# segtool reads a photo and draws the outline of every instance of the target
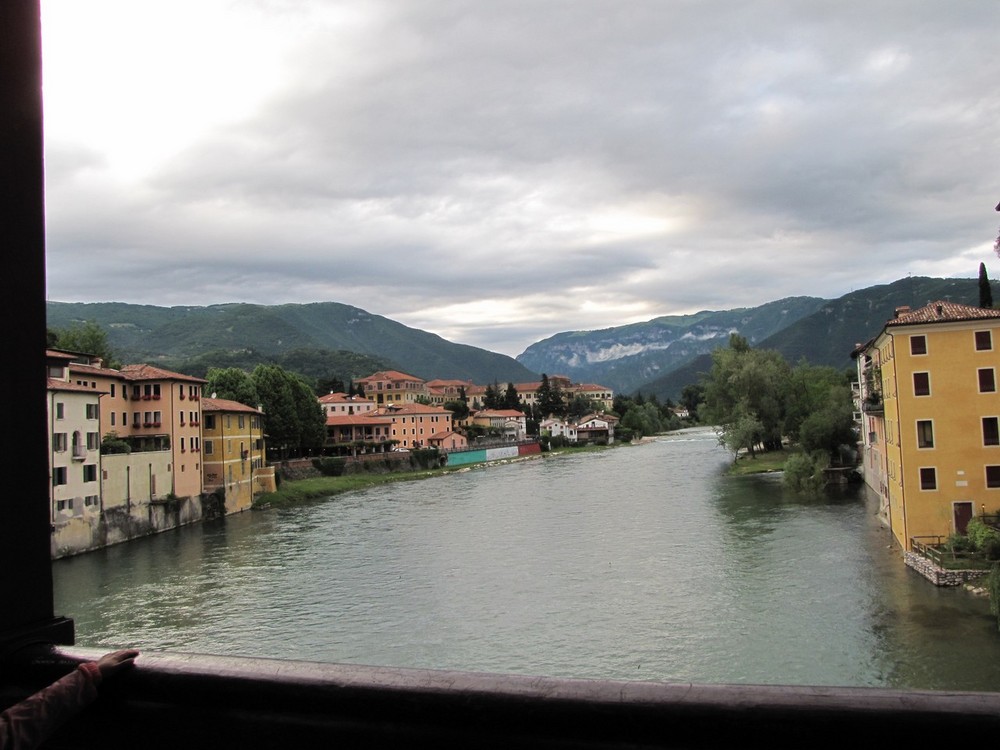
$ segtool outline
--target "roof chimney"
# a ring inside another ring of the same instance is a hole
[[[894,318],[898,318],[901,315],[910,312],[910,306],[906,305],[902,305],[904,306],[899,306],[895,308]]]

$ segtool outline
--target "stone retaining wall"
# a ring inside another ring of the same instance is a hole
[[[905,555],[905,563],[937,586],[958,586],[970,580],[983,576],[986,571],[978,570],[945,570],[924,556],[908,551]]]

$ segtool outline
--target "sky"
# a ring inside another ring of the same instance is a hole
[[[1000,90],[999,13],[995,0],[801,0],[141,0],[42,0],[47,206],[47,295],[49,300],[184,305],[341,302],[468,344],[511,355],[556,332],[605,328],[675,314],[748,307],[799,294],[827,298],[908,276],[976,277],[980,261],[1000,279],[1000,261],[992,248],[1000,218]]]

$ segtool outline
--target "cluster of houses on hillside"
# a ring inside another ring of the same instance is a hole
[[[51,349],[46,351],[52,553],[56,558],[207,518],[249,509],[256,495],[275,489],[274,467],[267,464],[263,409],[204,394],[205,380],[145,364],[110,369],[97,357]],[[457,422],[442,404],[465,398],[476,405],[487,389],[464,381],[422,380],[397,371],[379,372],[359,381],[371,398],[332,393],[317,399],[326,416],[327,434],[324,454],[353,455],[434,447],[448,453],[469,449],[467,432],[486,433],[507,444],[528,440],[525,413],[511,409],[477,410]],[[565,378],[564,392],[592,394],[596,404],[611,406],[612,392],[598,386],[574,386]],[[572,427],[580,439],[594,439],[593,422],[602,418],[607,425],[603,438],[613,440],[614,417],[595,413],[583,428]],[[532,403],[538,384],[519,384],[523,403]]]
[[[880,515],[902,548],[910,553],[924,544],[937,544],[953,533],[963,533],[974,516],[996,515],[1000,507],[1000,400],[997,377],[1000,358],[1000,311],[938,300],[916,310],[901,306],[875,337],[854,349],[858,378],[855,384],[856,419],[860,424],[864,479],[880,500]]]
[[[469,448],[469,434],[488,435],[505,442],[528,440],[527,417],[520,409],[482,409],[488,387],[461,380],[425,380],[397,371],[379,371],[356,382],[365,392],[365,397],[338,392],[319,397],[326,417],[327,437],[325,453],[353,455],[420,448],[436,448],[446,451],[460,451]],[[611,407],[614,395],[611,389],[594,384],[574,384],[564,376],[554,376],[548,380],[570,399],[582,395],[598,410],[577,420],[547,420],[541,424],[541,434],[566,436],[570,442],[593,440],[613,441],[617,418],[604,412]],[[537,405],[541,382],[513,384],[523,408]],[[470,406],[469,415],[459,420],[442,405],[462,400]]]

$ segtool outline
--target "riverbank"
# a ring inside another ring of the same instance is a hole
[[[260,495],[254,500],[253,509],[257,510],[292,505],[381,485],[425,479],[450,473],[459,472],[522,461],[550,458],[629,446],[629,443],[616,443],[609,446],[588,445],[577,447],[564,447],[546,452],[478,464],[382,473],[354,473],[337,476],[323,476],[281,481],[277,491]]]

